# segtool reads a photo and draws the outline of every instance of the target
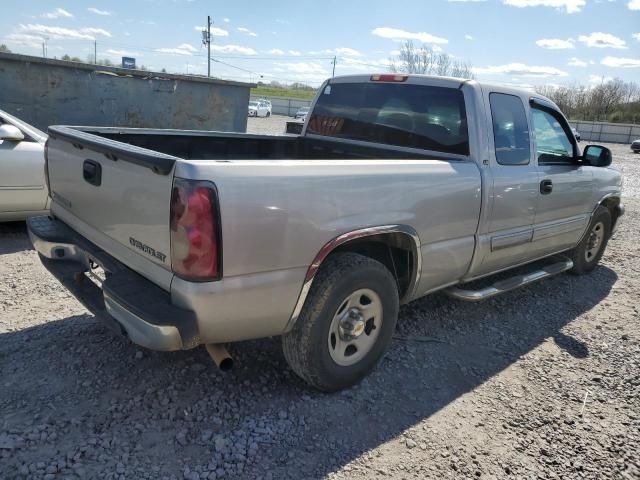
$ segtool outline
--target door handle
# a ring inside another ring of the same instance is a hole
[[[83,176],[84,180],[91,184],[95,186],[101,186],[101,164],[95,161],[87,159],[83,164]]]
[[[552,180],[548,179],[547,179],[540,181],[540,193],[544,195],[549,194],[553,191],[553,185]]]

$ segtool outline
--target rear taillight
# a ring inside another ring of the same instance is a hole
[[[402,82],[407,81],[408,75],[398,74],[375,74],[370,77],[370,81],[393,82]]]
[[[194,181],[176,178],[173,185],[170,216],[171,242],[171,262],[174,273],[180,277],[192,281],[209,281],[221,278],[221,251],[220,218],[219,214],[217,192],[214,184],[202,181]]]

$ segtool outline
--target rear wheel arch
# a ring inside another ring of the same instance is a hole
[[[393,275],[396,281],[401,302],[409,301],[413,297],[422,269],[422,259],[420,249],[420,242],[417,232],[412,227],[405,225],[387,225],[360,229],[345,233],[327,242],[317,254],[307,271],[304,283],[291,317],[285,329],[285,333],[292,329],[299,316],[317,272],[331,255],[347,252],[356,253],[376,260],[383,264]]]

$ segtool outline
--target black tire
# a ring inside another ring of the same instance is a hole
[[[269,112],[267,112],[266,116],[267,118],[271,116],[271,113]]]
[[[599,206],[596,210],[589,225],[588,229],[581,241],[570,253],[574,265],[570,272],[577,275],[581,275],[591,272],[596,266],[600,260],[606,248],[611,232],[611,227],[612,221],[610,211],[605,207]],[[602,238],[598,245],[597,251],[588,258],[587,251],[592,249],[595,228],[603,228]]]
[[[399,306],[398,288],[395,279],[389,270],[379,262],[368,257],[353,253],[338,253],[329,257],[323,264],[314,281],[299,318],[291,331],[283,336],[283,349],[286,360],[295,373],[312,386],[320,390],[330,392],[339,390],[356,384],[374,368],[389,346],[395,329]],[[332,321],[348,296],[361,289],[369,289],[377,294],[382,306],[382,320],[377,337],[371,347],[357,363],[347,366],[340,365],[334,361],[329,350],[330,332]]]

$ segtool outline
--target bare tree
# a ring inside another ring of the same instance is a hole
[[[620,79],[606,81],[603,79],[600,84],[587,87],[575,85],[569,86],[539,86],[536,91],[554,101],[568,117],[577,120],[609,121],[614,122],[640,122],[640,86],[634,82],[626,82]]]
[[[449,55],[443,52],[436,52],[433,48],[426,45],[419,47],[414,46],[413,41],[409,40],[404,43],[401,48],[398,56],[390,59],[390,67],[393,72],[400,72],[414,74],[424,74],[465,78],[474,78],[471,65],[468,63],[455,60]]]

